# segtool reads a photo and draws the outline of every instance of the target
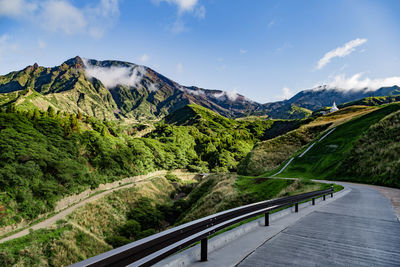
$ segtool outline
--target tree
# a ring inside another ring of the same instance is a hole
[[[53,107],[51,106],[49,106],[47,110],[47,115],[50,117],[55,117],[55,111]]]
[[[41,115],[38,109],[35,109],[34,112],[33,117],[34,119],[38,119],[42,116]]]
[[[80,110],[78,110],[77,117],[78,120],[82,120],[83,116]]]
[[[8,113],[15,113],[16,109],[16,107],[15,103],[11,103],[13,104],[8,105],[6,111]]]

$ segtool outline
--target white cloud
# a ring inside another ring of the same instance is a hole
[[[241,49],[239,50],[240,54],[246,54],[248,51],[249,50]]]
[[[319,60],[317,65],[317,69],[321,69],[322,68],[332,60],[330,59],[332,59],[336,57],[344,57],[348,55],[354,51],[356,47],[357,47],[367,42],[367,39],[362,39],[358,38],[356,39],[348,42],[342,46],[339,47],[328,52]]]
[[[119,10],[119,0],[101,0],[100,4],[96,7],[95,6],[96,12],[96,13],[103,16],[104,17],[115,16],[119,16],[120,11]]]
[[[32,24],[39,24],[43,29],[59,33],[60,32],[68,35],[79,34],[88,34],[93,37],[98,38],[102,37],[105,31],[111,27],[114,21],[119,15],[119,0],[99,0],[96,5],[88,4],[83,7],[77,7],[69,0],[45,0],[41,1],[35,0],[0,0],[0,16],[6,16]]]
[[[33,12],[37,7],[38,6],[34,3],[23,0],[0,0],[0,16],[16,17],[28,13]]]
[[[273,21],[272,19],[268,24],[268,28],[271,28],[275,23],[274,19]]]
[[[223,92],[213,94],[214,97],[218,99],[225,99],[233,101],[235,101],[239,95],[238,95],[236,87],[233,91],[221,91]]]
[[[327,88],[331,89],[346,90],[344,91],[353,90],[362,90],[366,89],[368,91],[374,91],[382,87],[390,87],[395,85],[400,86],[400,77],[398,76],[389,77],[372,79],[367,77],[362,79],[363,73],[358,73],[350,77],[346,77],[344,74],[336,76],[331,82],[325,83]],[[324,88],[323,86],[319,88]]]
[[[195,17],[199,19],[204,19],[206,14],[206,8],[202,5],[198,5],[199,0],[151,0],[154,4],[158,5],[163,2],[167,3],[167,4],[176,6],[177,8],[177,16],[174,22],[169,28],[170,31],[176,34],[186,31],[185,23],[182,18],[185,13],[189,13],[193,15]]]
[[[204,6],[201,6],[197,8],[194,12],[194,16],[198,18],[199,19],[204,19],[206,14],[206,10]]]
[[[147,54],[143,54],[140,58],[139,60],[143,63],[147,62],[149,60],[149,56]]]
[[[83,9],[84,15],[88,22],[88,33],[93,37],[100,39],[108,29],[114,24],[116,19],[118,18],[120,13],[119,6],[119,0],[101,0],[97,6],[91,7],[87,7]]]
[[[184,70],[183,67],[182,63],[178,63],[176,67],[176,69],[178,73],[179,74],[183,73]]]
[[[283,99],[289,99],[294,96],[294,92],[291,92],[293,91],[289,88],[288,87],[284,87],[282,90],[283,94]]]
[[[152,92],[159,90],[158,89],[155,85],[154,83],[150,83],[149,87],[148,85],[148,90]]]
[[[153,0],[154,3],[158,4],[162,2],[165,2],[169,4],[175,5],[178,7],[178,11],[179,13],[188,12],[192,12],[197,4],[198,0]]]
[[[201,89],[194,90],[186,88],[185,88],[181,86],[180,88],[179,86],[179,90],[186,92],[192,95],[203,96],[205,95],[205,92]]]
[[[41,49],[43,49],[47,47],[47,45],[43,40],[39,39],[38,40],[38,47]]]
[[[146,70],[143,66],[121,67],[111,66],[113,67],[104,67],[92,65],[87,61],[89,60],[84,59],[85,73],[88,78],[95,78],[101,81],[105,87],[110,88],[108,89],[114,88],[118,85],[124,85],[133,87],[138,85],[138,84],[146,74]]]
[[[83,32],[87,24],[85,17],[82,11],[66,1],[49,1],[44,5],[40,16],[43,20],[43,26],[47,29],[49,29],[54,32],[61,31],[69,35]]]

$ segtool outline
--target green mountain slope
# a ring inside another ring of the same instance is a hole
[[[245,116],[261,106],[258,103],[251,101],[240,95],[236,94],[232,95],[219,90],[208,90],[195,87],[185,87],[180,85],[147,67],[127,62],[107,60],[105,61],[83,60],[79,57],[75,57],[53,68],[47,68],[36,65],[30,66],[20,71],[16,71],[0,77],[0,106],[6,106],[13,103],[22,108],[28,109],[36,107],[46,111],[49,105],[58,110],[74,113],[80,112],[85,115],[111,120],[115,119],[138,120],[159,119],[170,113],[191,103],[195,103],[215,111],[227,117]]]
[[[398,146],[398,142],[400,135],[398,130],[400,126],[399,121],[400,116],[398,111],[400,108],[400,104],[390,104],[379,109],[340,125],[329,135],[320,142],[318,142],[302,157],[295,157],[292,163],[278,176],[287,177],[300,177],[318,179],[343,180],[377,184],[389,186],[400,187],[400,178],[398,174],[399,165],[398,160],[399,153]]]
[[[304,125],[287,133],[265,141],[258,143],[254,148],[240,163],[238,167],[239,173],[249,175],[259,175],[266,172],[271,173],[280,165],[284,162],[294,153],[308,144],[317,137],[322,135],[324,131],[330,127],[333,127],[360,115],[368,113],[376,109],[375,107],[357,106],[351,106],[336,112],[332,113],[312,119],[306,120]]]

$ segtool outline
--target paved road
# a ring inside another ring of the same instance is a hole
[[[389,200],[383,196],[376,189],[351,184],[346,185],[352,189],[348,194],[308,214],[273,237],[259,247],[239,264],[239,266],[286,266],[290,265],[303,266],[400,266],[400,224]]]

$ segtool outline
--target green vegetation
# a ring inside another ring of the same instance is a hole
[[[341,108],[342,108],[350,106],[358,105],[373,106],[377,106],[385,104],[387,104],[400,101],[400,96],[398,95],[392,95],[390,96],[384,96],[368,97],[358,100],[343,104],[338,107]]]
[[[142,138],[133,138],[126,134],[126,130],[114,122],[103,122],[91,117],[60,112],[51,107],[45,112],[37,110],[22,111],[10,104],[7,109],[0,112],[0,186],[1,192],[0,197],[1,207],[5,209],[1,212],[0,225],[7,225],[26,220],[33,220],[40,214],[51,212],[58,200],[65,196],[80,192],[88,188],[95,188],[100,184],[114,181],[132,175],[136,175],[160,169],[185,169],[204,172],[210,171],[217,172],[235,171],[238,163],[251,149],[256,141],[264,136],[274,123],[270,121],[244,121],[238,122],[223,117],[198,106],[190,106],[202,118],[189,126],[175,126],[162,123],[156,125],[154,130]],[[301,122],[295,122],[296,126]]]
[[[399,140],[398,110],[400,109],[400,104],[391,104],[352,120],[339,126],[327,137],[316,145],[301,158],[296,157],[284,172],[279,175],[281,177],[298,177],[318,179],[324,179],[343,180],[377,184],[396,187],[400,185],[397,173],[398,167],[397,163],[398,155],[397,140]]]
[[[368,130],[364,132],[351,149],[347,157],[342,160],[341,166],[336,172],[340,179],[354,181],[362,183],[369,183],[400,188],[400,183],[399,174],[400,164],[398,160],[400,157],[400,111],[396,111],[382,119],[378,122],[370,126]]]
[[[251,175],[259,175],[265,172],[276,168],[292,154],[308,143],[330,126],[330,123],[319,125],[311,125],[313,126],[305,125],[298,129],[269,140],[259,143],[240,163],[238,167],[238,171],[240,174]]]
[[[246,175],[261,175],[265,176],[274,174],[281,168],[277,168],[286,162],[293,155],[300,154],[311,141],[317,137],[322,135],[325,130],[341,124],[354,118],[371,112],[377,108],[375,107],[357,106],[351,106],[329,114],[315,118],[311,118],[304,120],[304,124],[300,127],[291,131],[268,140],[258,143],[250,153],[242,160],[238,166],[238,173]]]
[[[111,247],[105,243],[98,240],[92,236],[68,223],[60,221],[55,227],[35,231],[26,236],[12,240],[0,245],[0,266],[66,266],[82,260],[110,249]]]

